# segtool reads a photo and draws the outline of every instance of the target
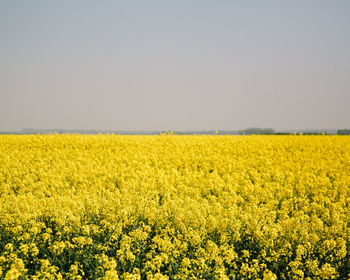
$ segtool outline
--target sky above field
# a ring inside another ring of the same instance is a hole
[[[144,130],[240,129],[250,127],[272,127],[276,129],[299,129],[350,128],[350,1],[186,1],[23,1],[0,1],[0,130],[13,130],[26,128],[99,129]]]

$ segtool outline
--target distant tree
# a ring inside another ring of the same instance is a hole
[[[337,130],[337,135],[350,135],[350,129],[339,129],[341,130]]]
[[[241,133],[239,134],[253,135],[251,134],[264,135],[268,135],[275,134],[275,130],[271,128],[248,128],[239,132]]]

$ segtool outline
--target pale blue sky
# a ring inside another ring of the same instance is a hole
[[[160,1],[0,1],[0,130],[30,128],[103,129],[143,130],[173,129],[177,130],[200,129],[239,129],[258,126],[279,129],[297,129],[350,128],[350,1]]]

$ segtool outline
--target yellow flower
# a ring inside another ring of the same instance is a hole
[[[0,135],[0,226],[2,241],[0,252],[0,271],[6,279],[26,278],[41,279],[138,279],[146,277],[151,279],[197,279],[211,277],[215,279],[233,279],[238,275],[252,279],[285,279],[289,278],[332,279],[344,276],[349,250],[347,242],[349,236],[350,142],[347,136],[240,136],[180,136],[168,131],[159,136],[79,135]]]

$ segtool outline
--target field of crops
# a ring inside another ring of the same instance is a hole
[[[350,136],[187,136],[165,135],[156,136],[74,135],[32,135],[28,136],[0,136],[0,279],[272,279],[348,279],[350,271]]]

